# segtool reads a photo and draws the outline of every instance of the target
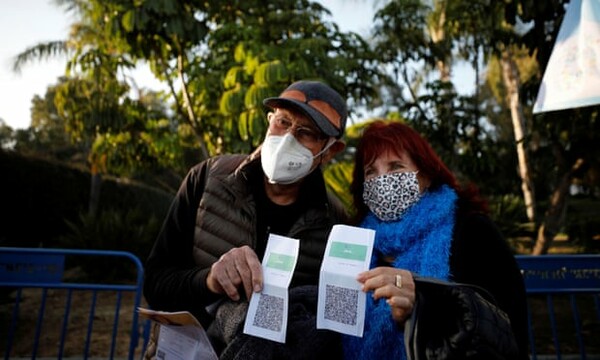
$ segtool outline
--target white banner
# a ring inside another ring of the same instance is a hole
[[[569,4],[546,69],[542,81],[533,110],[534,114],[542,112],[566,109],[600,104],[600,0],[572,0]]]

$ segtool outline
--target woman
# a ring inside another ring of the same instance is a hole
[[[357,147],[351,190],[356,210],[355,225],[376,230],[376,237],[370,270],[359,275],[357,280],[363,284],[363,291],[373,293],[368,298],[364,337],[344,336],[344,354],[346,359],[406,359],[402,327],[414,308],[415,286],[412,273],[452,281],[479,285],[491,292],[501,307],[508,315],[519,346],[520,358],[527,359],[527,314],[524,283],[511,250],[495,226],[486,214],[486,204],[478,195],[475,187],[461,188],[455,177],[430,146],[415,130],[399,122],[377,120],[366,127]]]

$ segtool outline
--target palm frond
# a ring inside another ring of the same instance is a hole
[[[28,48],[21,53],[15,56],[13,64],[13,72],[20,73],[23,67],[27,64],[36,61],[43,61],[49,59],[67,55],[68,51],[67,42],[62,40],[60,41],[52,41],[44,43],[38,43],[38,44]]]

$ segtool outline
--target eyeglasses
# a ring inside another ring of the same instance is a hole
[[[269,127],[272,133],[277,134],[281,134],[289,132],[301,143],[309,145],[318,143],[328,138],[326,135],[319,131],[309,127],[297,125],[290,120],[283,116],[277,115],[273,113],[268,114]]]

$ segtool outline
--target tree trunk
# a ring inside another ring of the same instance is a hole
[[[513,126],[518,158],[519,168],[519,173],[521,180],[521,187],[524,199],[527,216],[530,222],[535,222],[535,197],[534,186],[530,176],[529,163],[524,141],[525,121],[522,106],[520,102],[519,89],[520,91],[519,71],[512,57],[512,52],[508,48],[503,51],[500,61],[502,65],[503,80],[507,91],[509,104]]]
[[[429,24],[429,30],[432,43],[438,45],[443,43],[445,39],[446,7],[446,1],[439,1],[435,7],[438,13],[437,22]],[[440,80],[443,82],[451,82],[451,72],[449,62],[449,57],[444,54],[444,58],[436,60],[436,67],[440,74]]]
[[[547,253],[556,235],[564,223],[568,201],[568,192],[572,177],[575,172],[582,167],[585,162],[583,159],[578,159],[568,173],[564,175],[556,190],[554,191],[550,200],[550,205],[545,215],[544,220],[538,231],[537,238],[531,255],[542,255]]]
[[[102,175],[92,166],[91,180],[90,191],[90,197],[88,209],[88,213],[93,219],[97,215],[99,204],[101,188],[102,180]]]
[[[184,75],[184,71],[183,56],[181,52],[177,58],[177,65],[175,70],[180,83],[184,101],[185,111],[179,102],[173,81],[171,79],[171,71],[172,69],[167,60],[159,56],[157,60],[163,70],[164,76],[174,100],[178,112],[182,118],[186,120],[193,130],[199,142],[203,158],[206,159],[210,156],[202,133],[199,129],[199,124],[191,102],[187,85]],[[155,51],[157,54],[161,54],[161,50],[157,43],[155,46]]]
[[[197,121],[195,113],[190,98],[186,82],[184,77],[183,62],[183,55],[180,54],[177,59],[177,70],[181,85],[181,89],[190,122],[195,125],[193,127],[199,139],[200,145],[204,159],[206,159],[210,156],[205,142],[203,138],[203,135],[200,131],[197,125]]]

